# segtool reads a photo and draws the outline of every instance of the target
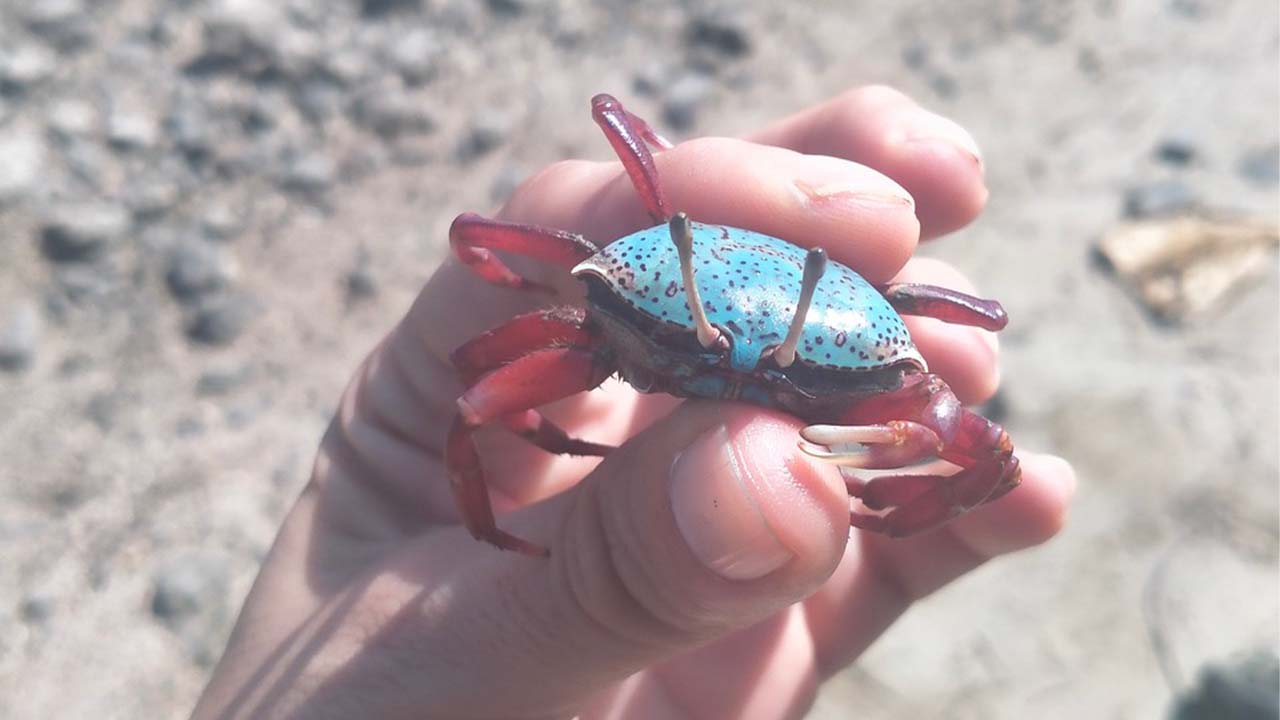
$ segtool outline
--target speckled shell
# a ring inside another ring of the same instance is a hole
[[[730,335],[732,345],[730,361],[732,368],[745,373],[755,369],[763,351],[784,340],[798,299],[806,251],[780,239],[741,229],[692,222],[695,276],[709,321]],[[845,265],[830,260],[816,289],[797,354],[798,361],[812,366],[840,370],[871,370],[907,360],[926,367],[899,315],[867,281]],[[693,322],[687,303],[676,250],[665,223],[619,239],[572,269],[575,276],[594,275],[603,280],[619,298],[650,318],[693,332]]]

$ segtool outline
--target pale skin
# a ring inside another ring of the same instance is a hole
[[[897,540],[848,530],[849,501],[837,469],[806,457],[796,449],[798,421],[762,408],[644,396],[617,382],[547,408],[547,415],[575,436],[621,446],[606,459],[553,457],[498,429],[478,436],[501,525],[552,549],[550,558],[531,558],[474,541],[460,524],[443,466],[442,447],[461,387],[446,357],[464,341],[547,298],[490,286],[452,260],[436,271],[409,312],[359,368],[320,447],[311,481],[287,517],[194,715],[198,718],[560,718],[786,718],[803,716],[823,680],[855,660],[909,605],[988,560],[1046,541],[1061,528],[1076,479],[1064,460],[1019,449],[1024,483],[1008,496],[925,535]],[[964,276],[941,262],[910,259],[919,238],[937,238],[974,220],[987,198],[975,143],[963,129],[886,87],[850,91],[740,139],[710,138],[684,142],[655,159],[671,206],[701,221],[745,227],[826,251],[873,281],[923,282],[974,292]],[[498,218],[575,231],[601,243],[651,224],[618,162],[571,161],[555,164],[522,185]],[[929,365],[968,403],[993,395],[999,381],[995,336],[974,328],[911,317],[907,325]],[[561,271],[513,261],[518,270],[573,297],[575,283]]]

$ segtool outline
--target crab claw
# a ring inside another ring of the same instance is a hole
[[[895,420],[883,424],[859,426],[814,425],[801,429],[800,449],[812,457],[841,466],[868,469],[901,467],[923,459],[935,457],[942,451],[943,443],[936,433],[925,425],[916,422]],[[831,450],[829,446],[859,444],[859,449],[839,452]]]

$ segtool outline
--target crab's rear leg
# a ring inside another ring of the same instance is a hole
[[[472,435],[479,428],[502,419],[598,386],[613,370],[601,362],[599,355],[590,348],[576,347],[562,347],[536,350],[497,369],[482,378],[464,392],[457,402],[458,412],[449,433],[446,446],[445,462],[452,489],[464,523],[473,536],[503,549],[531,555],[547,555],[547,549],[507,533],[497,527],[480,459]]]
[[[586,312],[582,308],[563,306],[537,310],[517,316],[498,327],[474,338],[452,352],[450,359],[467,387],[473,386],[487,374],[537,350],[564,347],[592,348],[598,343],[585,324]],[[536,446],[551,453],[587,456],[603,456],[612,451],[614,447],[573,438],[534,409],[507,415],[501,421],[507,428]]]
[[[492,251],[501,250],[530,257],[567,269],[598,252],[598,247],[583,237],[575,233],[489,219],[473,213],[463,213],[454,219],[449,232],[450,246],[455,256],[475,273],[492,284],[515,289],[551,291],[550,287],[523,277],[508,268]]]
[[[882,476],[869,480],[853,479],[849,484],[850,491],[870,510],[890,510],[882,515],[852,511],[850,523],[856,527],[897,537],[930,530],[965,512],[992,501],[1012,490],[1020,482],[1020,469],[1007,433],[998,425],[964,408],[941,379],[930,374],[911,377],[902,389],[865,400],[845,415],[843,426],[811,426],[801,432],[809,440],[826,444],[849,442],[866,443],[869,428],[903,428],[892,442],[851,453],[816,452],[805,446],[810,454],[844,465],[885,468],[934,455],[961,467],[954,475],[904,475]],[[929,453],[928,441],[937,439],[936,453]],[[896,462],[880,462],[875,458],[888,458]]]
[[[921,284],[889,284],[877,288],[890,304],[901,314],[931,317],[949,323],[974,326],[993,331],[1001,330],[1008,324],[1007,314],[999,302],[975,297],[943,287]]]

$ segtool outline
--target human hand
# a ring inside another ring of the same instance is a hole
[[[579,438],[622,445],[604,460],[550,456],[505,433],[485,431],[477,435],[503,527],[553,549],[549,560],[533,559],[474,541],[460,524],[443,465],[442,448],[461,388],[446,358],[453,348],[539,300],[495,288],[452,261],[434,274],[408,314],[360,367],[320,448],[312,480],[285,521],[195,717],[606,717],[775,718],[799,716],[809,707],[820,682],[859,655],[909,604],[992,557],[1042,542],[1060,528],[1075,479],[1064,461],[1019,450],[1024,484],[1010,495],[927,535],[896,540],[848,530],[848,499],[839,472],[796,451],[796,420],[756,407],[642,396],[618,382],[546,408],[548,416]],[[743,139],[694,139],[656,156],[669,204],[702,221],[749,228],[803,245],[818,244],[876,284],[895,278],[970,290],[964,278],[943,263],[909,259],[918,237],[935,237],[970,222],[987,196],[975,144],[961,128],[884,87],[857,89]],[[500,214],[501,219],[571,230],[602,242],[650,224],[619,163],[558,162],[523,185]],[[995,336],[973,328],[908,317],[911,334],[925,358],[965,402],[981,402],[998,383]],[[574,283],[561,272],[522,264],[518,270],[571,296]]]

